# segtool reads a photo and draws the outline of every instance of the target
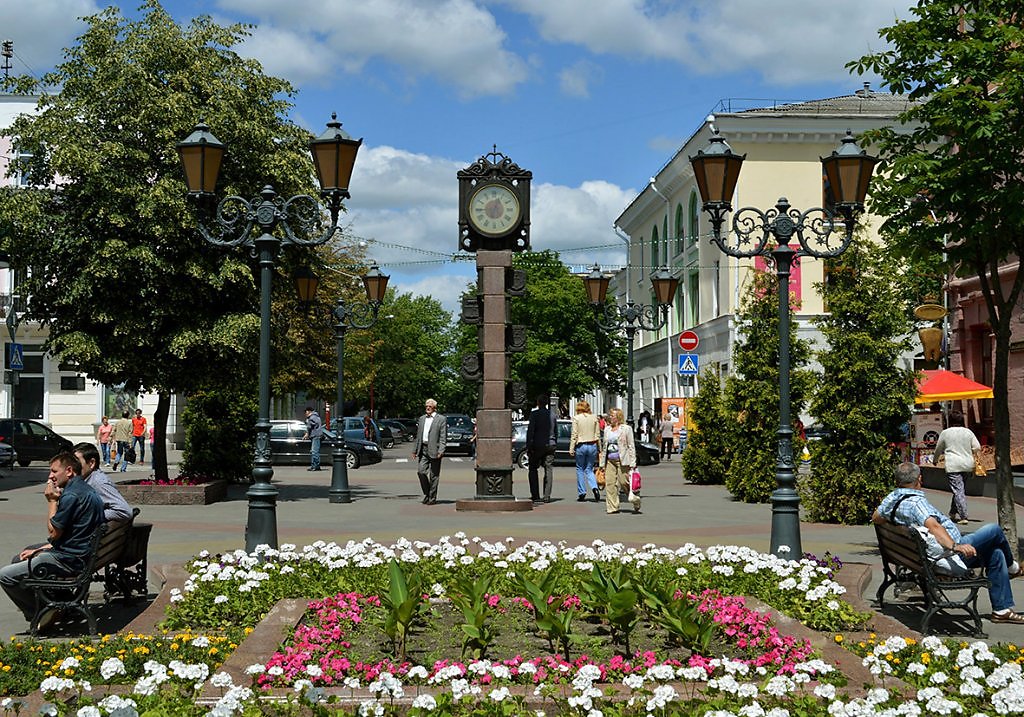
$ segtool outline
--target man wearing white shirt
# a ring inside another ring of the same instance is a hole
[[[437,403],[433,398],[425,400],[425,414],[419,418],[413,457],[418,460],[418,475],[424,496],[422,503],[430,506],[436,504],[441,463],[446,445],[447,431],[446,417],[436,412]]]

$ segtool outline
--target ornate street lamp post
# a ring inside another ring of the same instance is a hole
[[[633,340],[638,330],[658,331],[667,323],[670,308],[680,280],[672,277],[666,268],[659,270],[651,279],[657,303],[648,305],[627,301],[624,305],[605,303],[610,279],[601,273],[599,265],[595,264],[591,273],[583,279],[589,300],[597,315],[597,323],[603,330],[611,332],[625,330],[627,338],[627,422],[633,426],[633,374],[634,370],[633,351]]]
[[[367,299],[366,303],[348,303],[340,296],[331,314],[335,322],[334,329],[337,346],[337,389],[335,409],[332,423],[336,436],[332,453],[332,476],[329,498],[330,503],[351,503],[351,498],[348,477],[348,453],[344,446],[345,439],[343,386],[344,378],[343,370],[344,342],[346,332],[351,329],[368,329],[375,325],[386,294],[387,284],[390,277],[381,273],[375,262],[362,278]],[[300,301],[309,305],[314,299],[318,283],[317,277],[309,271],[296,276],[296,285]]]
[[[780,198],[774,208],[765,211],[750,207],[740,209],[732,216],[732,234],[723,234],[722,230],[745,156],[735,155],[716,129],[708,147],[690,158],[705,212],[709,213],[713,228],[713,240],[724,253],[734,257],[772,257],[778,282],[779,350],[779,419],[776,476],[777,487],[772,494],[771,552],[780,557],[797,560],[802,556],[799,517],[799,496],[795,489],[790,412],[790,324],[789,279],[793,261],[799,257],[832,258],[840,256],[852,241],[856,217],[862,212],[869,182],[877,160],[858,148],[849,130],[839,148],[821,160],[829,192],[834,201],[832,209],[813,208],[803,212],[791,207],[786,197]],[[789,246],[795,236],[799,246]]]
[[[323,197],[332,221],[323,233],[316,234],[323,207],[315,197],[303,194],[281,199],[270,185],[265,186],[257,197],[250,200],[234,195],[226,197],[217,204],[213,219],[214,231],[199,221],[199,231],[206,241],[215,246],[227,248],[246,246],[258,255],[260,271],[261,319],[259,354],[259,414],[257,424],[253,484],[247,493],[248,511],[245,540],[247,552],[252,552],[263,543],[278,548],[276,512],[277,489],[271,484],[273,473],[270,450],[270,317],[272,280],[275,261],[282,244],[309,247],[321,245],[331,239],[337,229],[342,200],[349,198],[348,185],[361,140],[354,140],[341,129],[334,114],[324,134],[309,143]],[[202,205],[211,206],[225,146],[212,135],[208,126],[201,121],[187,139],[177,145],[190,196]],[[280,238],[273,233],[276,229],[284,233]],[[258,227],[259,236],[252,236]]]

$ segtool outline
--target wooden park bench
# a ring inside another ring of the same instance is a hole
[[[123,521],[109,521],[98,527],[91,538],[90,551],[82,571],[72,575],[55,575],[51,564],[43,563],[33,566],[31,556],[28,565],[29,574],[23,585],[34,590],[36,607],[30,626],[30,632],[35,637],[40,617],[49,610],[75,610],[87,619],[90,636],[97,635],[97,620],[88,604],[91,584],[96,581],[104,583],[104,601],[108,603],[112,596],[120,594],[127,602],[133,591],[147,596],[147,560],[148,538],[153,525],[134,522],[140,511],[135,508],[130,519]]]
[[[989,586],[988,578],[977,576],[973,570],[963,577],[954,577],[937,572],[932,562],[927,556],[925,541],[915,529],[888,522],[874,525],[883,566],[884,579],[876,594],[879,607],[885,607],[884,594],[889,586],[898,586],[902,583],[913,582],[920,588],[925,600],[925,611],[920,628],[921,634],[928,635],[930,619],[937,613],[953,609],[965,610],[973,619],[975,627],[973,636],[986,637],[977,608],[978,591]],[[960,600],[952,599],[947,593],[966,591],[966,595]]]

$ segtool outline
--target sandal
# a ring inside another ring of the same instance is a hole
[[[1003,623],[1020,625],[1024,625],[1024,615],[1010,610],[1004,613],[992,613],[990,619],[992,623]]]

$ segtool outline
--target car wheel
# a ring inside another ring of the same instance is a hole
[[[385,449],[389,449],[394,448],[395,442],[393,438],[388,439],[384,439],[381,446]]]
[[[529,458],[527,450],[523,450],[520,454],[516,461],[517,465],[523,469],[529,469]]]
[[[348,469],[355,469],[359,468],[360,464],[359,457],[355,452],[351,451],[346,451],[346,462]]]
[[[22,467],[28,467],[32,461],[23,459],[19,459],[18,461],[18,465]]]

